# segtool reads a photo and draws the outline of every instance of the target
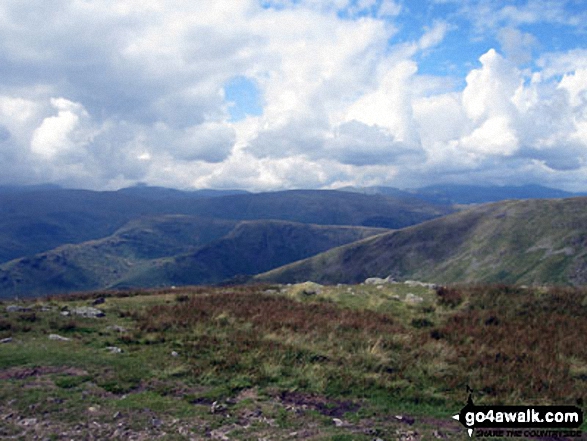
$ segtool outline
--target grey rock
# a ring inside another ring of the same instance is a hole
[[[19,305],[10,305],[6,307],[6,312],[10,313],[27,312],[31,310],[30,308],[23,307]]]
[[[91,307],[85,306],[83,307],[79,307],[72,310],[73,314],[88,318],[95,318],[104,317],[105,313],[99,309]]]
[[[332,420],[334,424],[336,427],[340,427],[344,426],[345,423],[340,419],[338,418],[333,418]]]
[[[60,341],[69,341],[72,339],[64,337],[63,337],[57,334],[50,334],[48,338],[51,340]]]
[[[103,297],[99,297],[91,302],[92,305],[97,305],[105,303],[105,298]]]
[[[70,311],[66,310],[62,311],[59,313],[63,316],[69,316],[71,315]]]
[[[0,340],[0,344],[9,343],[13,341],[12,337],[6,337],[8,338],[4,338]]]
[[[394,280],[390,277],[392,276],[389,276],[384,279],[383,278],[375,277],[367,278],[364,282],[364,284],[369,285],[382,285],[394,283]]]
[[[120,348],[115,346],[110,346],[106,348],[109,352],[114,354],[117,353],[121,353],[124,351]]]

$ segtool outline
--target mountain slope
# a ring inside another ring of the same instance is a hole
[[[364,194],[378,194],[409,199],[416,199],[439,205],[468,204],[474,204],[496,202],[504,200],[568,198],[572,197],[587,196],[585,193],[573,193],[562,190],[536,185],[510,186],[491,186],[447,184],[448,185],[437,185],[406,190],[402,190],[391,187],[345,187],[338,190]]]
[[[363,240],[257,276],[257,280],[279,282],[294,282],[308,280],[324,283],[356,283],[373,276],[423,280],[440,283],[457,282],[485,282],[587,284],[587,197],[555,200],[506,201],[477,207],[418,225]]]
[[[277,221],[260,221],[238,222],[181,215],[167,215],[131,221],[112,235],[102,239],[76,244],[64,245],[53,250],[0,265],[0,297],[42,295],[52,293],[101,289],[123,286],[157,286],[206,283],[216,283],[239,274],[255,274],[323,251],[386,230],[357,227],[332,227],[300,224]]]
[[[154,260],[140,273],[121,282],[120,286],[143,286],[215,284],[240,275],[252,275],[311,256],[332,248],[370,236],[383,233],[389,230],[371,228],[339,226],[326,226],[277,221],[242,221],[227,236],[210,243],[193,252],[171,258]]]
[[[0,193],[0,263],[46,251],[65,244],[74,244],[109,236],[128,222],[142,217],[169,214],[195,215],[236,221],[243,220],[272,219],[326,225],[359,225],[392,228],[402,227],[440,216],[452,211],[450,207],[440,207],[421,201],[409,201],[399,198],[355,194],[333,191],[308,190],[253,194],[229,194],[212,191],[188,192],[161,188],[141,187],[111,192],[44,188],[16,189],[5,188]]]

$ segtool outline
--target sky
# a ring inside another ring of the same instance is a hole
[[[0,185],[53,183],[66,187],[110,190],[139,184],[186,189],[209,188],[266,191],[300,188],[337,188],[347,186],[386,186],[412,188],[438,184],[513,185],[540,184],[572,191],[587,191],[587,3],[583,0],[177,0],[171,2],[159,0],[1,0],[0,5]]]

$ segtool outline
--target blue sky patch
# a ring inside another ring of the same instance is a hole
[[[242,120],[249,115],[254,116],[262,116],[263,110],[261,103],[261,95],[258,86],[253,80],[244,76],[237,76],[230,80],[224,87],[225,99],[229,104],[230,121],[234,122]]]

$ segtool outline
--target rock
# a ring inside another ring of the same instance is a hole
[[[394,417],[399,421],[406,424],[411,425],[413,425],[415,422],[415,418],[409,416],[397,415]]]
[[[63,316],[69,316],[71,315],[70,311],[64,310],[66,311],[62,311],[59,313]]]
[[[227,406],[217,402],[219,401],[214,401],[211,406],[210,411],[210,412],[214,414],[215,413],[222,412],[227,410]]]
[[[92,305],[97,305],[105,303],[105,298],[103,297],[99,297],[91,302]]]
[[[427,283],[419,281],[408,280],[403,283],[406,285],[414,287],[416,286],[423,287],[431,289],[436,289],[438,285],[431,283]]]
[[[344,426],[344,422],[341,419],[337,418],[333,418],[332,420],[334,424],[336,427],[340,427]]]
[[[0,344],[9,343],[13,341],[12,337],[7,337],[9,338],[4,338],[0,340]]]
[[[367,278],[364,282],[365,285],[378,285],[391,284],[396,282],[390,277],[392,276],[389,276],[384,279],[383,278],[375,277]]]
[[[124,351],[120,348],[115,346],[110,346],[106,348],[109,352],[114,354],[118,353],[122,353]]]
[[[48,338],[51,340],[60,341],[69,341],[72,339],[64,337],[63,337],[57,334],[50,334]]]
[[[6,307],[6,312],[10,313],[27,312],[31,310],[30,308],[26,308],[19,305],[10,305]]]
[[[323,289],[323,286],[317,283],[309,281],[295,285],[293,285],[290,292],[297,294],[301,294],[307,296],[311,296],[321,294]]]
[[[178,357],[179,355],[176,351],[172,351],[171,353],[172,357]]]
[[[76,315],[77,315],[88,318],[95,318],[104,317],[105,313],[102,311],[96,308],[85,306],[84,307],[80,307],[73,309],[72,313]]]
[[[424,300],[422,297],[415,295],[412,293],[408,293],[405,298],[404,300],[406,303],[413,304],[417,304],[423,302]]]

